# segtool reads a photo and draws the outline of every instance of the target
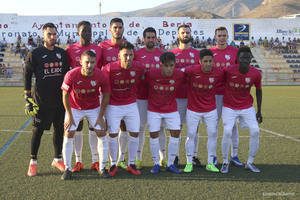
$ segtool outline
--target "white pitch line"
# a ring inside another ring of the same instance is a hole
[[[269,130],[261,128],[259,129],[261,130],[268,133],[281,137],[283,137],[287,139],[294,140],[292,141],[300,142],[300,139],[294,138],[290,136],[287,136],[283,134],[279,133]]]

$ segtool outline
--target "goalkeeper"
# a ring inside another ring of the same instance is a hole
[[[62,101],[62,93],[60,88],[62,84],[65,74],[68,70],[68,68],[66,52],[62,49],[55,46],[57,35],[57,30],[55,25],[51,23],[48,23],[43,26],[42,34],[44,39],[44,45],[31,51],[27,56],[24,74],[24,93],[26,103],[25,106],[25,112],[29,117],[33,117],[33,125],[31,143],[31,158],[27,175],[30,176],[36,176],[37,156],[40,143],[43,132],[50,129],[52,122],[54,128],[53,135],[54,155],[54,159],[51,166],[58,168],[60,171],[64,171],[65,167],[62,158],[62,150],[64,126],[63,127],[65,113]],[[31,95],[32,76],[35,75],[35,84]]]

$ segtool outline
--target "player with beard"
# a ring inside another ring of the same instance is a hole
[[[73,68],[81,67],[80,62],[81,54],[85,51],[89,50],[93,51],[96,55],[96,67],[101,68],[102,66],[102,61],[101,59],[102,55],[101,48],[95,44],[91,43],[92,37],[91,31],[92,31],[90,22],[86,21],[79,22],[77,27],[78,31],[79,39],[80,41],[71,45],[66,48],[66,53],[67,51],[69,65]],[[76,159],[76,163],[71,172],[80,172],[84,168],[82,162],[82,154],[83,138],[82,134],[83,124],[83,120],[81,120],[76,131],[74,138],[74,142]],[[91,170],[99,171],[99,164],[97,146],[97,136],[93,129],[94,128],[89,127],[89,141],[92,157],[92,161]]]
[[[124,24],[122,19],[118,18],[113,18],[110,22],[110,28],[109,30],[111,34],[111,38],[110,40],[106,40],[100,43],[99,44],[102,50],[102,62],[103,66],[104,66],[109,63],[119,60],[118,53],[119,55],[119,48],[121,44],[126,41],[123,38],[124,28]],[[127,166],[127,165],[125,161],[125,156],[127,147],[128,139],[128,133],[126,129],[126,126],[123,120],[121,120],[120,129],[120,134],[118,135],[119,139],[119,149],[118,166],[126,170]]]
[[[178,27],[178,33],[179,47],[174,49],[170,50],[170,52],[174,53],[176,57],[176,68],[178,68],[182,69],[186,67],[191,65],[195,65],[199,63],[199,51],[191,47],[191,43],[192,39],[191,34],[191,30],[189,26],[185,24]],[[176,99],[179,115],[180,113],[181,126],[186,123],[187,98],[187,91],[188,85],[187,83],[183,83],[177,91],[176,95]],[[198,147],[199,139],[198,134],[195,138],[195,146],[193,160],[193,164],[197,166],[201,166],[201,164],[197,156],[198,152]],[[175,166],[178,167],[179,165],[179,156],[177,155],[174,161]]]
[[[223,163],[221,169],[221,173],[228,173],[229,169],[228,157],[230,144],[233,132],[232,130],[237,119],[239,119],[241,124],[250,131],[249,152],[247,163],[244,168],[256,173],[261,171],[253,164],[259,145],[259,128],[258,123],[262,123],[261,107],[262,99],[261,74],[259,70],[250,65],[253,56],[249,47],[241,47],[238,51],[237,56],[238,60],[238,64],[229,67],[224,70],[226,83],[225,84],[224,104],[222,109],[223,133],[222,145]],[[253,98],[250,93],[252,85],[255,85],[256,90],[257,110],[256,114],[253,105]]]
[[[224,69],[228,67],[236,64],[236,60],[237,60],[236,56],[239,48],[233,47],[227,44],[228,36],[228,32],[226,28],[224,27],[218,27],[215,31],[215,39],[217,43],[217,45],[209,49],[213,52],[214,56],[214,61],[216,66],[222,68],[220,69]],[[234,128],[233,128],[231,148],[231,155],[230,159],[231,163],[235,165],[236,166],[243,166],[243,163],[239,160],[238,155],[239,136],[238,131],[238,125],[236,121]],[[217,85],[216,96],[216,104],[218,115],[218,120],[219,122],[222,115],[223,98],[225,91],[225,87],[224,83],[220,83]],[[214,160],[214,164],[217,165],[217,159],[215,156]]]
[[[157,37],[155,28],[149,27],[144,30],[143,35],[143,39],[145,47],[140,49],[135,52],[134,59],[137,61],[139,61],[145,65],[147,71],[160,67],[160,56],[163,52],[160,48],[156,48],[156,43]],[[145,80],[143,80],[138,84],[137,93],[137,103],[139,111],[140,117],[139,143],[139,147],[137,152],[137,156],[136,163],[137,169],[141,169],[142,154],[144,142],[144,138],[145,128],[147,121],[147,117],[148,95],[147,84]],[[165,140],[166,135],[162,126],[159,134],[160,140],[160,147],[160,164],[166,166],[167,163],[165,154],[166,144],[165,145],[166,138]]]
[[[52,23],[46,23],[42,29],[42,33],[44,40],[43,46],[36,48],[29,53],[26,59],[26,63],[24,73],[24,90],[26,102],[25,113],[33,117],[33,126],[31,142],[31,158],[27,176],[36,176],[37,155],[40,143],[44,130],[50,130],[51,124],[53,123],[54,130],[53,135],[53,142],[55,155],[51,166],[58,168],[60,171],[64,171],[65,167],[62,158],[62,150],[64,126],[63,125],[65,111],[62,102],[62,93],[60,89],[65,74],[68,70],[67,56],[64,50],[55,46],[57,37],[57,31],[56,26]],[[36,79],[34,87],[33,95],[31,96],[32,75],[34,75]]]

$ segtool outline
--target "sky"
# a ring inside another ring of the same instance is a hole
[[[4,1],[0,7],[0,13],[16,13],[19,15],[95,15],[99,14],[99,4],[100,0],[1,0]],[[124,12],[136,10],[140,9],[151,8],[159,5],[165,3],[173,1],[174,0],[101,0],[102,4],[102,8],[101,10],[102,14],[113,12]]]

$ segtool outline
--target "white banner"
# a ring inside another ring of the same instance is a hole
[[[280,40],[283,37],[300,38],[300,19],[201,19],[179,18],[147,17],[126,17],[123,18],[125,28],[124,35],[127,40],[131,42],[135,42],[138,35],[141,39],[142,37],[143,30],[148,27],[153,27],[157,30],[157,35],[161,38],[164,44],[170,43],[174,37],[171,36],[177,37],[177,27],[185,23],[191,26],[193,36],[201,38],[204,36],[206,40],[208,37],[213,38],[215,29],[220,26],[224,26],[228,29],[229,35],[229,42],[233,39],[234,33],[237,37],[240,34],[248,34],[248,38],[253,36],[257,41],[261,37],[274,38],[279,37]],[[22,42],[27,42],[28,35],[32,35],[35,39],[39,34],[41,37],[41,30],[44,23],[51,22],[57,25],[60,41],[65,43],[69,34],[72,39],[74,35],[78,41],[77,30],[77,23],[83,20],[86,20],[92,23],[92,36],[94,40],[101,36],[102,40],[105,36],[110,39],[109,24],[111,18],[99,16],[20,16],[12,14],[0,14],[0,41],[4,37],[9,42],[16,42],[18,34],[20,34],[22,38]],[[241,24],[241,30],[233,30],[234,24]],[[248,33],[245,33],[244,28],[246,24]]]

